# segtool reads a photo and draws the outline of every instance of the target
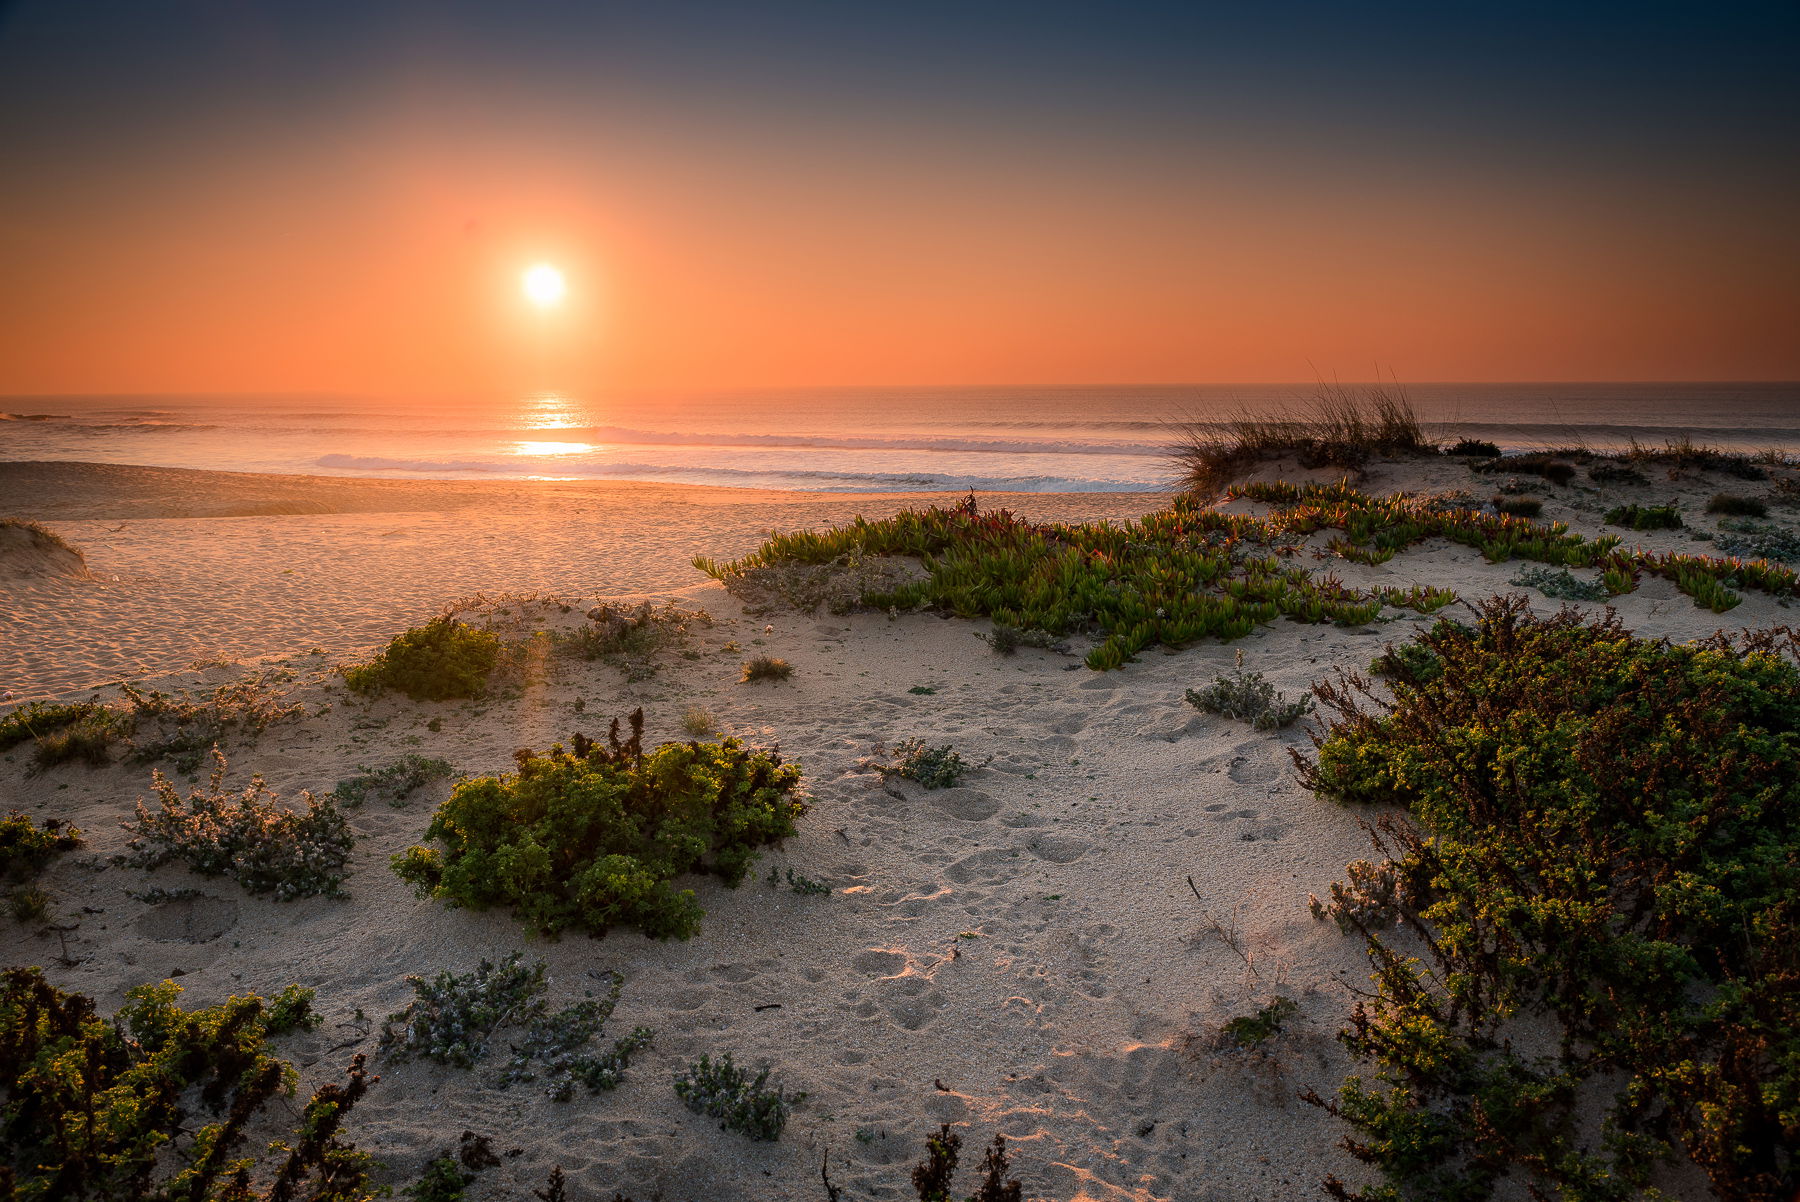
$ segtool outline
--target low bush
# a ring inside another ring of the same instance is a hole
[[[785,659],[763,656],[759,656],[743,664],[740,681],[746,683],[769,680],[780,681],[789,679],[793,671],[792,667]]]
[[[1539,565],[1530,565],[1520,570],[1509,582],[1515,586],[1532,588],[1549,597],[1562,600],[1605,601],[1613,595],[1605,583],[1578,578],[1565,569],[1552,569]]]
[[[914,1168],[911,1178],[919,1202],[955,1202],[951,1192],[962,1145],[961,1137],[947,1124],[942,1124],[935,1135],[927,1137],[925,1158]],[[982,1169],[982,1180],[967,1202],[1023,1202],[1023,1184],[1012,1177],[1003,1134],[996,1134],[985,1154]]]
[[[1678,528],[1684,525],[1680,512],[1674,505],[1646,506],[1629,504],[1611,508],[1604,514],[1604,520],[1607,524],[1628,527],[1637,531]]]
[[[1615,462],[1603,460],[1588,466],[1588,477],[1594,484],[1602,486],[1647,486],[1650,482],[1643,473],[1635,468]]]
[[[895,775],[912,780],[928,789],[954,787],[969,770],[969,764],[948,744],[934,747],[915,737],[899,743],[892,749],[892,763],[874,766],[885,775]]]
[[[1753,481],[1767,480],[1768,473],[1747,454],[1723,451],[1694,443],[1690,437],[1684,436],[1678,440],[1667,441],[1662,448],[1645,447],[1634,440],[1624,457],[1635,463],[1654,464],[1676,470],[1709,471]]]
[[[80,845],[82,830],[55,819],[47,819],[40,825],[25,813],[14,810],[0,821],[0,883],[28,879],[35,875],[57,854],[71,850]]]
[[[285,808],[259,774],[240,792],[228,793],[221,786],[229,766],[225,756],[215,747],[212,752],[213,766],[206,788],[195,788],[184,802],[171,782],[158,771],[152,772],[152,788],[158,803],[154,810],[138,800],[135,821],[125,825],[132,835],[125,863],[149,870],[175,860],[201,875],[227,875],[253,893],[270,893],[277,901],[317,895],[343,897],[342,885],[353,840],[348,824],[329,794],[319,799],[303,791],[304,811]]]
[[[682,730],[692,738],[705,738],[718,732],[718,723],[713,714],[703,706],[691,705],[685,709],[682,718]]]
[[[1496,511],[1503,514],[1525,518],[1536,518],[1542,513],[1543,501],[1534,498],[1524,497],[1510,497],[1497,495],[1491,500]]]
[[[1800,639],[1784,630],[1682,645],[1630,636],[1614,618],[1533,617],[1518,597],[1487,602],[1473,630],[1441,625],[1421,638],[1444,667],[1432,678],[1393,682],[1388,702],[1353,678],[1319,687],[1335,718],[1302,780],[1325,797],[1404,808],[1374,828],[1388,863],[1363,869],[1324,911],[1365,938],[1375,980],[1339,1038],[1366,1068],[1323,1104],[1352,1126],[1345,1146],[1387,1180],[1358,1194],[1333,1178],[1326,1186],[1336,1198],[1490,1198],[1508,1176],[1507,1194],[1605,1199],[1645,1196],[1664,1166],[1690,1161],[1709,1178],[1716,1197],[1775,1202],[1800,1190],[1800,1061],[1791,1053],[1800,1010],[1800,671],[1792,660]],[[1376,929],[1389,915],[1420,936],[1395,943]]]
[[[385,1192],[371,1183],[371,1158],[338,1137],[345,1119],[369,1086],[360,1054],[351,1061],[346,1085],[327,1084],[311,1095],[291,1143],[270,1144],[264,1186],[255,1186],[257,1157],[241,1154],[248,1135],[273,1119],[270,1103],[295,1089],[296,1071],[269,1050],[268,1038],[313,1022],[310,991],[292,985],[273,1001],[249,994],[188,1012],[177,1003],[182,989],[172,982],[134,987],[112,1021],[100,1017],[91,998],[55,989],[36,968],[12,968],[0,973],[0,1167],[8,1198],[74,1202],[149,1199],[207,1202],[365,1202]]]
[[[1504,473],[1536,476],[1557,485],[1567,485],[1573,481],[1577,472],[1576,467],[1560,454],[1551,452],[1535,452],[1526,454],[1510,456],[1483,462],[1471,462],[1470,470],[1481,473]]]
[[[705,1053],[674,1079],[674,1091],[690,1111],[721,1119],[721,1128],[738,1132],[754,1140],[778,1141],[794,1106],[807,1096],[805,1092],[789,1093],[779,1086],[769,1086],[771,1070],[764,1066],[753,1077],[735,1064],[729,1051],[715,1060]]]
[[[1707,513],[1725,515],[1760,518],[1766,517],[1768,512],[1768,503],[1760,498],[1718,493],[1711,497],[1706,508]]]
[[[1005,656],[1014,655],[1020,647],[1027,647],[1058,651],[1067,650],[1068,643],[1047,631],[1021,628],[997,623],[990,633],[976,635],[988,643],[994,654]]]
[[[1501,448],[1492,441],[1472,439],[1465,437],[1444,449],[1443,454],[1450,456],[1490,458],[1498,458],[1501,454]]]
[[[1390,645],[1379,655],[1372,660],[1369,669],[1372,674],[1379,677],[1409,680],[1428,677],[1442,670],[1441,663],[1429,647],[1417,642],[1407,642],[1396,645]]]
[[[1290,701],[1264,680],[1261,673],[1245,673],[1239,668],[1231,677],[1217,676],[1213,683],[1200,690],[1188,689],[1184,698],[1197,709],[1229,718],[1249,722],[1254,729],[1263,731],[1285,728],[1314,709],[1311,695],[1304,695],[1297,701]]]
[[[393,689],[417,700],[443,700],[476,697],[482,693],[500,655],[501,640],[495,635],[445,616],[399,634],[369,663],[344,669],[345,682],[358,694]]]
[[[544,1078],[546,1095],[559,1103],[572,1099],[578,1084],[593,1092],[612,1090],[620,1083],[633,1055],[651,1043],[653,1031],[639,1026],[604,1052],[589,1049],[590,1042],[601,1037],[621,995],[622,977],[612,973],[606,998],[589,998],[554,1013],[548,1008],[546,966],[542,961],[527,966],[516,951],[498,965],[484,959],[473,972],[459,975],[444,971],[429,981],[413,975],[406,978],[417,996],[405,1009],[388,1017],[379,1039],[382,1051],[397,1062],[419,1057],[465,1069],[475,1068],[503,1028],[510,1030],[512,1056],[497,1080],[501,1088]]]
[[[602,604],[588,611],[589,624],[558,637],[558,645],[565,653],[590,661],[604,661],[625,673],[627,680],[635,682],[650,678],[658,670],[654,659],[663,649],[685,645],[693,625],[710,625],[713,619],[703,611],[689,611],[667,604],[659,606],[647,601],[635,607]]]
[[[606,746],[576,735],[569,751],[558,744],[542,757],[526,748],[517,753],[518,774],[463,780],[439,808],[425,834],[443,848],[414,847],[394,858],[394,870],[425,896],[476,908],[505,904],[546,935],[574,928],[598,934],[617,924],[634,925],[655,938],[686,938],[697,930],[703,912],[692,890],[674,890],[672,881],[686,872],[709,872],[736,887],[750,870],[758,847],[790,837],[805,806],[797,795],[799,767],[783,764],[778,752],[746,751],[740,741],[665,743],[647,755],[641,748],[642,710],[631,715],[631,737],[623,742],[615,719]]]
[[[433,781],[452,778],[457,774],[455,768],[442,759],[410,754],[380,769],[364,769],[355,776],[339,781],[331,796],[347,808],[358,807],[371,800],[384,801],[391,806],[398,807],[416,790]]]
[[[123,704],[116,712],[118,725],[135,761],[171,760],[180,772],[194,772],[213,747],[233,734],[256,736],[273,723],[305,715],[303,702],[288,702],[285,687],[294,674],[286,669],[253,674],[218,687],[210,693],[196,696],[184,689],[169,693],[122,684]]]

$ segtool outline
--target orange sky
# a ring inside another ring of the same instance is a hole
[[[456,99],[458,79],[439,65],[391,75],[390,86],[348,118],[322,116],[270,134],[218,120],[70,146],[41,176],[13,177],[0,202],[0,393],[237,391],[474,392],[528,388],[1262,381],[1371,376],[1377,363],[1408,380],[1800,379],[1800,236],[1774,196],[1700,174],[1673,174],[1657,188],[1600,170],[1520,170],[1517,161],[1394,147],[1376,156],[1310,130],[1271,133],[1222,118],[1187,139],[1108,138],[1104,128],[1021,139],[1006,124],[823,114],[761,126],[729,111],[662,109],[639,125],[612,100],[586,125],[549,94],[481,106]],[[523,303],[518,275],[538,260],[561,266],[571,283],[567,304],[546,314]]]

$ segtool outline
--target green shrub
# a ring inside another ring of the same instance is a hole
[[[1604,601],[1609,599],[1613,594],[1605,583],[1580,579],[1565,569],[1551,569],[1538,564],[1522,568],[1509,582],[1514,586],[1534,588],[1546,596],[1563,600]]]
[[[1415,641],[1389,646],[1371,661],[1369,670],[1374,676],[1404,679],[1427,676],[1442,670],[1436,655],[1427,647]]]
[[[132,835],[125,863],[149,870],[174,860],[205,876],[227,875],[253,893],[271,893],[277,901],[317,895],[343,897],[342,883],[354,840],[347,822],[329,795],[319,798],[303,791],[304,812],[286,809],[259,774],[238,794],[221,789],[229,763],[215,746],[212,771],[206,789],[194,789],[184,803],[173,784],[159,771],[152,771],[152,788],[159,805],[153,810],[138,800],[135,821],[125,825]]]
[[[1272,730],[1287,727],[1314,709],[1311,695],[1304,695],[1297,701],[1289,701],[1264,680],[1261,673],[1244,673],[1239,669],[1231,677],[1217,676],[1213,683],[1200,690],[1187,689],[1185,699],[1198,710],[1248,722],[1257,730]]]
[[[1450,456],[1496,458],[1501,455],[1501,448],[1492,441],[1472,439],[1465,437],[1444,449],[1443,454]]]
[[[927,1137],[925,1158],[913,1170],[911,1179],[919,1202],[955,1202],[951,1192],[962,1141],[948,1124],[942,1124],[935,1135]],[[982,1167],[982,1181],[966,1202],[1022,1202],[1022,1183],[1012,1178],[1003,1134],[996,1134],[987,1150]]]
[[[380,769],[363,769],[358,775],[339,781],[331,796],[348,808],[358,807],[373,799],[382,800],[395,807],[401,806],[410,794],[432,781],[450,778],[456,776],[456,769],[445,760],[408,753],[399,760]]]
[[[1426,938],[1393,947],[1352,904],[1328,909],[1366,939],[1376,990],[1356,1006],[1341,1040],[1372,1074],[1350,1077],[1334,1101],[1312,1096],[1351,1124],[1350,1152],[1380,1169],[1390,1184],[1358,1194],[1329,1181],[1335,1197],[1485,1199],[1509,1173],[1541,1196],[1605,1199],[1642,1196],[1662,1164],[1691,1158],[1723,1199],[1789,1199],[1800,1186],[1800,1059],[1792,1053],[1800,1019],[1800,673],[1774,634],[1679,645],[1629,636],[1613,617],[1586,623],[1573,611],[1539,620],[1516,598],[1488,602],[1474,630],[1442,626],[1422,638],[1444,666],[1437,677],[1394,683],[1392,703],[1373,702],[1352,681],[1320,687],[1336,718],[1303,780],[1324,796],[1405,807],[1409,822],[1385,817],[1376,824],[1389,866],[1362,872],[1363,891]]]
[[[55,854],[71,850],[80,845],[82,830],[55,819],[47,819],[39,826],[25,813],[14,810],[0,821],[0,881],[13,881],[27,879],[37,874]]]
[[[631,715],[631,738],[621,743],[617,720],[604,747],[577,734],[570,752],[557,745],[544,756],[521,750],[517,775],[463,780],[438,810],[425,834],[443,845],[443,851],[417,846],[394,858],[395,871],[424,895],[475,908],[511,905],[527,923],[550,935],[572,927],[598,934],[618,924],[635,925],[654,938],[686,938],[696,931],[703,911],[691,890],[676,891],[670,882],[685,872],[711,872],[735,887],[743,880],[762,845],[790,837],[805,806],[795,795],[801,772],[774,752],[746,751],[740,741],[666,743],[647,755],[641,750],[642,710]]]
[[[382,1193],[369,1181],[370,1158],[338,1138],[345,1117],[368,1089],[360,1054],[351,1061],[347,1085],[326,1084],[305,1107],[293,1144],[272,1144],[268,1187],[252,1186],[255,1158],[240,1154],[247,1135],[269,1119],[269,1104],[279,1095],[293,1093],[295,1069],[268,1051],[267,1039],[300,1024],[309,1013],[311,993],[292,985],[272,1003],[251,994],[188,1012],[177,1004],[182,989],[170,981],[129,989],[126,1002],[111,1021],[100,1018],[90,997],[55,989],[36,968],[12,968],[0,973],[0,1127],[5,1133],[0,1170],[9,1198],[106,1202],[116,1199],[193,1199],[202,1202],[364,1202]]]
[[[1718,548],[1726,554],[1746,558],[1774,560],[1787,563],[1800,562],[1800,536],[1774,523],[1741,518],[1728,518],[1720,523],[1721,531],[1716,541]]]
[[[29,740],[37,740],[70,726],[81,723],[104,713],[104,707],[94,702],[59,704],[39,701],[17,707],[0,719],[0,753]]]
[[[1536,518],[1542,513],[1543,501],[1534,498],[1495,496],[1491,502],[1498,513],[1525,518]]]
[[[1277,995],[1272,1001],[1252,1014],[1238,1016],[1225,1022],[1220,1029],[1220,1041],[1246,1049],[1257,1048],[1283,1029],[1285,1025],[1298,1011],[1298,1004],[1284,995]]]
[[[885,775],[891,774],[912,780],[928,789],[954,787],[969,770],[969,764],[948,744],[934,747],[926,745],[922,739],[916,737],[899,742],[893,749],[892,764],[875,766]]]
[[[480,696],[496,664],[502,644],[498,636],[446,617],[412,628],[395,637],[370,663],[345,669],[346,684],[355,692],[366,693],[387,689],[402,692],[416,700],[442,700]]]
[[[1047,631],[1024,629],[1003,624],[996,624],[990,633],[977,635],[989,644],[995,655],[1013,656],[1019,647],[1028,647],[1058,651],[1067,650],[1067,643]]]
[[[558,638],[558,646],[566,653],[589,661],[602,660],[622,670],[629,681],[641,681],[656,674],[655,656],[664,649],[684,645],[694,624],[711,625],[712,619],[703,611],[686,611],[669,604],[659,606],[647,601],[635,607],[601,604],[586,613],[590,623]]]
[[[640,1026],[603,1053],[589,1050],[590,1041],[601,1037],[621,994],[622,977],[610,973],[610,990],[604,999],[589,998],[553,1014],[548,1007],[545,963],[525,965],[516,951],[498,965],[484,959],[475,971],[460,975],[444,971],[429,981],[413,975],[406,978],[417,996],[405,1009],[390,1016],[382,1029],[380,1048],[397,1062],[419,1057],[465,1069],[476,1067],[503,1027],[513,1031],[512,1057],[498,1078],[500,1088],[545,1078],[546,1095],[559,1102],[571,1100],[578,1084],[593,1092],[612,1090],[619,1084],[632,1056],[651,1042],[654,1032]]]
[[[1719,493],[1712,496],[1706,508],[1706,513],[1761,518],[1767,517],[1768,507],[1767,502],[1759,498]]]
[[[754,1140],[773,1141],[779,1139],[794,1105],[807,1097],[805,1092],[787,1093],[780,1087],[769,1087],[770,1069],[763,1066],[753,1078],[734,1063],[728,1051],[716,1060],[705,1054],[674,1078],[674,1091],[690,1111],[720,1119],[722,1128],[739,1132]]]
[[[1614,507],[1606,512],[1603,520],[1608,524],[1628,527],[1638,531],[1660,529],[1679,528],[1684,525],[1681,515],[1675,505],[1647,506],[1630,504]]]
[[[783,659],[764,656],[759,656],[743,664],[740,681],[745,683],[769,680],[779,681],[790,679],[793,670],[791,665]]]
[[[1610,485],[1646,486],[1649,482],[1648,478],[1640,471],[1632,467],[1609,461],[1602,461],[1588,467],[1588,478],[1595,484],[1604,486]]]

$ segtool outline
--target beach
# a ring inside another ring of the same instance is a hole
[[[131,986],[172,977],[190,1006],[297,982],[315,989],[325,1025],[280,1042],[310,1091],[364,1052],[382,1077],[357,1108],[353,1133],[397,1187],[471,1130],[504,1155],[469,1197],[524,1197],[560,1164],[573,1197],[687,1202],[822,1197],[821,1160],[849,1198],[904,1198],[925,1137],[947,1122],[963,1134],[967,1165],[1002,1132],[1028,1197],[1096,1202],[1245,1202],[1314,1196],[1324,1176],[1369,1177],[1339,1145],[1345,1126],[1297,1094],[1333,1091],[1352,1065],[1334,1036],[1370,969],[1360,944],[1308,910],[1371,847],[1364,814],[1319,799],[1296,782],[1292,753],[1310,753],[1316,717],[1273,731],[1196,710],[1183,693],[1240,667],[1294,698],[1431,625],[1427,615],[1396,608],[1363,625],[1271,623],[1234,642],[1148,649],[1118,671],[1088,670],[1077,646],[996,655],[979,638],[992,624],[925,612],[813,612],[749,603],[689,563],[750,553],[768,531],[817,529],[960,498],[951,494],[804,494],[618,482],[345,480],[71,463],[0,463],[0,515],[38,520],[85,554],[87,574],[0,580],[0,685],[21,697],[114,698],[117,679],[197,696],[252,678],[301,711],[224,745],[232,788],[259,774],[286,799],[411,754],[442,758],[470,776],[512,771],[517,748],[543,749],[643,708],[647,744],[682,739],[688,713],[802,765],[810,810],[739,888],[694,881],[706,917],[692,940],[658,942],[631,930],[542,940],[504,911],[453,909],[415,897],[388,859],[418,841],[450,782],[347,812],[356,840],[345,897],[273,902],[219,878],[108,866],[152,766],[126,762],[28,772],[24,745],[0,769],[7,807],[76,823],[87,843],[44,873],[55,928],[0,927],[7,963],[36,963],[110,1012]],[[530,1087],[495,1088],[488,1073],[378,1055],[380,1021],[413,997],[406,978],[469,970],[516,950],[546,962],[556,1005],[568,1004],[613,971],[625,982],[611,1035],[642,1023],[657,1033],[614,1091],[556,1103]],[[447,607],[513,641],[581,630],[605,598],[666,602],[696,613],[687,642],[639,680],[609,663],[542,655],[477,702],[350,694],[337,670]],[[1521,567],[1436,538],[1377,565],[1335,557],[1326,530],[1298,540],[1292,561],[1361,589],[1447,587],[1466,600],[1519,592],[1546,615],[1565,604],[1513,582]],[[778,1144],[752,1143],[681,1107],[668,1079],[700,1054],[727,1051],[807,1093]],[[1692,515],[1687,529],[1623,532],[1646,552],[1703,551],[1720,520],[1702,514],[1712,493],[1771,489],[1701,471],[1670,471],[1643,487],[1521,485],[1546,501],[1542,517],[1594,537],[1610,504],[1653,495]],[[1679,640],[1791,621],[1790,599],[1752,591],[1726,616],[1698,607],[1669,580],[1648,575],[1633,593],[1574,606],[1595,616],[1611,604],[1628,630]],[[1157,493],[980,495],[1036,521],[1124,523],[1168,502]],[[1507,481],[1441,458],[1372,465],[1361,487],[1375,493],[1490,493]],[[955,787],[932,790],[879,769],[883,755],[911,738],[956,748],[971,769]],[[1298,1012],[1265,1047],[1237,1046],[1220,1030],[1284,996]],[[791,663],[790,680],[744,684],[740,667],[757,654]],[[1326,481],[1332,474],[1277,463],[1256,478]],[[1244,497],[1218,502],[1222,512],[1268,516],[1271,505]],[[829,896],[795,892],[771,868],[829,886]]]

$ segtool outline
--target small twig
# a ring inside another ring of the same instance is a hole
[[[781,1009],[783,1004],[779,1003],[768,1003],[754,1006],[755,1011],[760,1012],[773,1009]]]
[[[1244,961],[1251,975],[1256,975],[1253,960],[1253,955],[1246,952],[1235,930],[1236,911],[1234,907],[1232,927],[1228,929],[1223,925],[1203,906],[1201,913],[1211,931],[1215,934]],[[1190,874],[1186,879],[1196,899],[1204,903],[1204,899],[1200,894]]]
[[[821,1166],[821,1176],[826,1192],[828,1202],[839,1202],[843,1197],[843,1192],[841,1188],[834,1185],[830,1179],[828,1170],[829,1158],[829,1146],[824,1151]]]

